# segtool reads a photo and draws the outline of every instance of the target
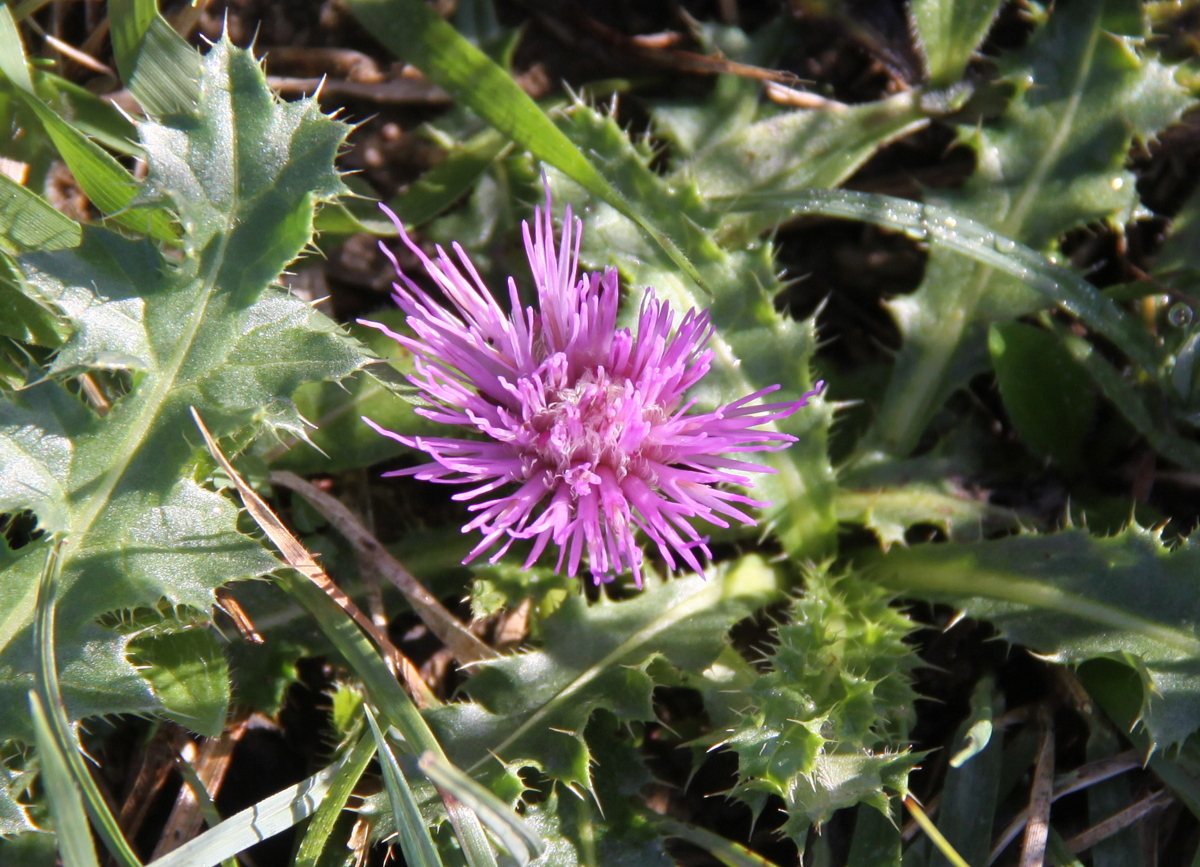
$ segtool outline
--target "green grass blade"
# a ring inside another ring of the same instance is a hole
[[[191,764],[179,756],[176,762],[176,768],[183,778],[184,782],[191,790],[198,803],[206,825],[210,828],[215,827],[222,821],[208,790]],[[231,856],[222,861],[222,867],[239,867],[235,856]]]
[[[407,780],[369,707],[364,707],[365,712],[380,759],[384,780],[406,864],[416,867],[442,867],[442,863]]]
[[[375,753],[375,741],[364,734],[350,751],[348,757],[332,780],[328,793],[314,814],[298,850],[292,867],[317,867],[334,826],[354,789]]]
[[[367,30],[405,61],[413,64],[451,95],[521,147],[557,169],[638,224],[692,281],[703,288],[703,280],[675,242],[628,203],[601,173],[503,69],[463,37],[422,0],[349,0],[348,5]]]
[[[115,55],[121,76],[130,91],[150,116],[162,117],[193,112],[199,100],[200,58],[196,51],[175,31],[158,12],[156,0],[114,0],[108,5]]]
[[[999,235],[985,225],[944,208],[883,195],[844,190],[811,190],[786,194],[788,207],[792,215],[817,214],[863,221],[896,230],[916,239],[942,245],[977,262],[1016,277],[1112,340],[1132,359],[1146,370],[1155,370],[1158,364],[1154,347],[1142,327],[1099,290],[1068,269],[1050,262],[1043,254]],[[781,206],[780,197],[769,193],[728,202],[732,208],[749,210],[763,206],[777,208]]]
[[[160,209],[128,210],[136,195],[139,185],[135,178],[110,155],[62,117],[36,94],[24,60],[24,51],[10,11],[6,5],[0,5],[0,71],[14,84],[17,95],[38,118],[47,136],[56,148],[82,190],[101,211],[126,227],[164,241],[174,240],[177,234],[166,213]]]
[[[136,126],[111,103],[99,97],[75,83],[42,69],[34,69],[33,86],[39,97],[83,134],[113,152],[139,158],[145,158],[145,152],[138,141]]]
[[[34,637],[40,664],[38,686],[45,712],[44,718],[68,770],[82,794],[84,807],[109,851],[121,867],[141,867],[141,863],[127,842],[97,785],[83,761],[68,721],[59,686],[55,653],[55,601],[56,585],[64,542],[60,539],[49,547],[38,588]]]
[[[389,727],[395,726],[415,753],[422,754],[428,751],[444,757],[444,751],[422,716],[363,632],[325,592],[308,579],[291,570],[285,570],[279,577],[280,584],[317,622],[318,626],[363,682],[370,700]],[[452,798],[445,798],[446,808],[470,864],[495,866],[495,862],[478,816]]]
[[[37,194],[5,175],[0,174],[0,246],[16,253],[40,250],[62,249],[77,246],[81,239],[81,227]]]
[[[684,840],[702,849],[707,852],[727,867],[775,867],[774,863],[740,844],[725,838],[707,829],[680,822],[652,813],[642,814],[655,825],[664,836]]]
[[[113,51],[117,68],[122,80],[128,85],[132,79],[144,38],[152,20],[159,15],[157,0],[109,0],[107,7]]]
[[[212,867],[265,839],[275,836],[310,816],[326,798],[334,781],[349,755],[312,776],[263,800],[225,820],[213,828],[151,863],[148,867]]]
[[[99,867],[80,792],[70,771],[67,760],[59,747],[48,718],[36,691],[31,690],[28,695],[30,709],[41,768],[41,777],[46,790],[48,805],[54,820],[55,832],[63,867]]]
[[[490,830],[522,867],[541,854],[544,849],[544,842],[512,809],[489,790],[474,780],[443,758],[427,751],[420,759],[420,769],[440,790],[448,792],[475,812],[486,827]]]

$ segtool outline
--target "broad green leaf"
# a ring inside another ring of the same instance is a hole
[[[1200,548],[1190,539],[1171,550],[1152,532],[1133,526],[1107,539],[1094,537],[1079,529],[1044,535],[1025,535],[971,544],[924,545],[892,550],[872,564],[872,575],[905,595],[951,602],[970,615],[993,623],[1003,636],[1059,662],[1076,663],[1098,658],[1114,659],[1135,667],[1144,688],[1139,718],[1153,748],[1166,749],[1185,740],[1196,728],[1200,713],[1200,589],[1196,588]]]
[[[908,773],[920,758],[905,747],[916,701],[908,673],[920,662],[904,640],[913,627],[908,618],[890,606],[890,593],[855,576],[835,577],[818,568],[807,573],[804,593],[794,601],[791,616],[776,629],[779,643],[766,658],[770,668],[742,691],[723,689],[715,695],[739,714],[736,722],[710,734],[707,741],[730,748],[739,758],[738,782],[731,793],[759,813],[770,794],[782,797],[788,817],[782,829],[802,848],[809,826],[827,821],[836,810],[864,803],[890,816],[889,796],[906,793]]]
[[[594,710],[606,708],[625,721],[654,719],[651,697],[655,682],[647,667],[659,656],[681,670],[699,672],[717,657],[729,627],[768,601],[776,592],[776,574],[759,558],[751,555],[732,568],[719,569],[707,578],[695,575],[664,582],[627,601],[588,604],[579,596],[569,597],[556,612],[541,623],[543,641],[540,649],[480,664],[480,670],[463,687],[473,702],[449,705],[427,712],[427,717],[441,736],[451,760],[469,772],[493,772],[501,761],[507,766],[535,765],[551,778],[580,791],[591,787],[592,771],[584,730]]]
[[[81,237],[80,225],[63,214],[40,196],[5,175],[0,174],[0,246],[14,253],[67,248],[78,245]]]
[[[885,549],[893,544],[905,542],[905,532],[916,524],[928,524],[941,528],[953,541],[976,541],[995,530],[1016,529],[1019,525],[1019,516],[1011,510],[993,505],[955,489],[951,481],[944,479],[937,483],[912,482],[893,487],[857,489],[858,485],[850,484],[839,487],[833,499],[838,521],[861,524],[872,531]]]
[[[217,639],[208,629],[190,628],[181,631],[139,636],[131,642],[127,654],[129,660],[149,683],[156,697],[163,706],[162,715],[205,737],[218,737],[224,731],[226,712],[230,699],[229,668]]]
[[[910,0],[910,12],[915,29],[917,44],[923,54],[929,79],[934,86],[948,87],[958,83],[972,55],[986,36],[1002,4],[1002,0]]]
[[[668,140],[679,157],[689,158],[718,144],[753,121],[759,110],[762,85],[755,80],[733,75],[719,75],[708,99],[699,102],[691,99],[652,105],[651,109],[655,131]],[[761,27],[751,36],[737,26],[724,26],[709,22],[692,21],[693,30],[706,54],[719,54],[733,61],[754,65],[772,66],[787,34],[785,21],[777,20]]]
[[[1047,331],[1021,323],[1005,323],[991,326],[988,337],[988,346],[1000,391],[1009,417],[1026,444],[1038,454],[1051,457],[1068,470],[1081,468],[1083,441],[1093,422],[1096,400],[1085,371],[1056,337]]]
[[[31,690],[28,695],[28,705],[40,758],[42,775],[51,812],[55,822],[55,832],[64,867],[98,867],[98,862],[81,796],[48,721],[40,699],[35,691]]]
[[[405,61],[413,64],[460,102],[516,144],[529,150],[535,157],[558,169],[593,195],[631,219],[679,269],[697,284],[702,284],[694,266],[665,231],[644,216],[641,209],[627,201],[576,146],[558,130],[544,111],[520,88],[508,73],[463,37],[422,0],[349,0],[349,6],[357,18],[373,35]]]
[[[775,311],[773,298],[782,288],[768,243],[726,250],[712,237],[720,218],[684,179],[664,180],[647,167],[650,155],[637,150],[614,120],[579,104],[564,112],[562,122],[570,138],[585,152],[597,154],[609,178],[627,200],[636,203],[679,238],[713,295],[699,294],[665,255],[643,237],[634,224],[616,210],[588,196],[584,190],[554,172],[549,177],[557,201],[565,199],[586,216],[581,257],[591,268],[618,267],[632,296],[625,309],[635,311],[646,288],[651,287],[678,310],[709,308],[715,325],[713,370],[692,392],[702,404],[717,405],[777,384],[782,389],[768,400],[796,400],[814,387],[810,363],[817,344],[813,320],[797,321]],[[800,440],[785,451],[763,457],[778,473],[760,478],[754,486],[755,495],[774,504],[764,518],[792,556],[819,556],[830,551],[837,522],[832,509],[833,474],[825,449],[833,408],[818,397],[778,426]]]
[[[333,160],[347,128],[323,116],[311,100],[282,105],[272,95],[253,57],[221,41],[206,56],[198,111],[140,125],[149,166],[146,196],[171,203],[183,219],[185,258],[168,264],[153,242],[131,240],[91,227],[76,250],[28,255],[20,261],[28,282],[46,297],[59,297],[75,329],[56,363],[134,368],[129,390],[100,418],[53,380],[43,381],[0,405],[0,508],[7,512],[32,511],[44,531],[66,536],[59,601],[58,657],[64,696],[73,719],[98,713],[155,712],[163,704],[126,655],[132,637],[100,624],[101,616],[165,604],[210,612],[217,586],[275,570],[278,561],[238,530],[235,504],[193,480],[195,434],[187,408],[196,406],[219,436],[268,430],[298,435],[304,427],[289,398],[302,381],[345,377],[368,360],[362,350],[319,313],[270,285],[310,240],[314,205],[342,191]],[[36,592],[37,565],[46,543],[34,542],[1,555],[0,581],[7,603],[0,621],[0,663],[9,673],[0,688],[7,700],[0,710],[0,733],[26,731],[17,696],[29,687],[34,669],[28,638]],[[92,329],[87,296],[95,308],[111,311],[112,321]]]
[[[1022,51],[1001,60],[1001,73],[1014,95],[998,119],[961,127],[959,139],[977,152],[977,170],[960,190],[929,197],[933,202],[986,225],[1007,238],[1040,250],[1049,248],[1062,233],[1089,222],[1106,219],[1127,220],[1138,200],[1134,177],[1125,167],[1132,139],[1149,137],[1175,120],[1190,102],[1168,67],[1141,52],[1138,40],[1112,34],[1127,27],[1127,0],[1096,0],[1077,9],[1058,5]],[[872,430],[864,437],[863,450],[908,455],[947,397],[987,367],[986,332],[988,324],[1010,320],[1046,305],[1028,287],[934,245],[920,289],[888,303],[904,341]]]
[[[849,177],[881,147],[928,124],[931,112],[922,106],[922,93],[910,90],[881,101],[854,106],[788,111],[744,126],[677,168],[681,176],[691,179],[702,196],[736,208],[740,199],[766,192],[782,197],[793,191],[836,186]],[[784,219],[787,209],[757,213],[747,228],[738,227],[752,236]]]

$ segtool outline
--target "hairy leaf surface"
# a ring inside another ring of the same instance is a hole
[[[871,568],[880,579],[907,595],[952,602],[969,615],[994,623],[1004,637],[1066,664],[1097,658],[1111,658],[1133,666],[1142,678],[1144,692],[1140,718],[1154,747],[1166,748],[1182,742],[1195,730],[1200,714],[1200,588],[1200,547],[1194,537],[1171,550],[1152,532],[1132,526],[1117,535],[1099,539],[1080,529],[1045,535],[1026,535],[970,544],[921,545],[906,549],[894,548]]]
[[[65,311],[75,329],[50,371],[61,376],[99,368],[127,371],[132,385],[105,414],[94,412],[56,381],[48,378],[0,405],[0,510],[33,512],[43,537],[0,553],[5,609],[0,618],[1,734],[24,733],[27,725],[19,699],[32,683],[33,659],[30,636],[38,569],[49,534],[66,537],[58,610],[58,665],[70,715],[167,710],[212,734],[218,729],[226,689],[178,692],[178,674],[164,680],[157,671],[179,648],[139,647],[139,655],[157,674],[148,681],[126,657],[131,636],[99,624],[100,615],[168,604],[209,612],[215,588],[227,582],[272,571],[278,563],[258,543],[237,531],[237,507],[193,479],[195,432],[187,409],[194,405],[217,435],[266,430],[303,434],[303,422],[289,398],[302,381],[345,377],[368,360],[360,347],[307,305],[270,285],[311,239],[313,207],[343,190],[332,162],[347,127],[322,115],[313,101],[282,104],[271,94],[256,60],[222,40],[205,57],[196,110],[139,126],[150,172],[139,198],[173,208],[184,228],[182,257],[165,257],[151,241],[135,241],[89,226],[76,250],[30,255],[20,261],[29,285]]]
[[[473,702],[449,705],[428,713],[453,762],[466,770],[495,769],[497,760],[511,766],[531,765],[542,769],[548,776],[580,790],[592,787],[591,757],[582,734],[594,709],[605,708],[624,720],[653,720],[651,694],[656,682],[647,670],[653,659],[662,658],[677,668],[698,673],[718,655],[729,627],[767,602],[776,591],[775,573],[758,557],[748,557],[732,568],[721,569],[708,577],[693,575],[665,582],[627,601],[589,604],[580,596],[570,596],[555,613],[542,622],[544,643],[536,650],[489,662],[463,687]]]

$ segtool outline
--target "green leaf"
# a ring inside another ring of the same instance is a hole
[[[677,174],[692,180],[700,194],[717,205],[737,208],[741,199],[766,192],[783,198],[790,192],[806,189],[833,187],[847,179],[881,147],[927,125],[931,113],[922,106],[922,93],[910,90],[881,101],[863,104],[786,112],[745,125],[677,168]],[[750,237],[784,219],[787,209],[758,212],[745,232]]]
[[[32,752],[13,741],[0,744],[0,857],[8,863],[9,854],[5,849],[5,840],[38,831],[28,805],[32,800],[32,789],[36,776],[36,765],[30,761]]]
[[[451,760],[470,772],[495,770],[499,761],[510,767],[528,765],[540,768],[551,778],[579,790],[591,788],[592,772],[583,732],[594,710],[604,707],[625,721],[654,719],[650,698],[655,682],[647,667],[659,656],[682,670],[699,672],[716,658],[733,623],[753,612],[776,592],[776,574],[759,558],[751,555],[732,568],[722,568],[707,578],[694,575],[662,583],[627,601],[589,605],[579,596],[568,597],[556,612],[541,622],[544,639],[540,649],[480,664],[480,670],[463,687],[473,702],[449,705],[427,712],[428,720],[441,735]]]
[[[238,532],[235,504],[196,483],[190,406],[198,408],[218,435],[267,431],[302,435],[304,426],[289,397],[303,381],[343,378],[368,360],[360,347],[307,305],[270,285],[311,239],[313,206],[342,190],[333,162],[347,127],[322,115],[311,100],[281,105],[272,94],[252,56],[221,41],[207,55],[197,113],[141,125],[149,165],[148,195],[170,203],[183,218],[185,258],[168,264],[152,241],[131,241],[102,229],[88,228],[76,250],[34,254],[20,260],[28,282],[45,297],[60,299],[76,330],[54,364],[60,373],[94,365],[133,368],[128,391],[100,418],[56,382],[47,379],[0,404],[0,511],[32,510],[42,530],[67,536],[60,587],[58,653],[64,697],[73,718],[102,713],[153,712],[163,707],[150,684],[127,658],[129,637],[100,624],[101,616],[166,604],[210,612],[216,588],[228,582],[271,572],[278,562],[255,541]],[[37,565],[45,544],[37,541],[0,554],[0,581],[7,603],[0,621],[0,664],[8,673],[1,686],[0,732],[11,734],[28,730],[18,703],[35,670],[27,636],[35,603]],[[97,325],[89,309],[89,304],[112,319]]]
[[[936,824],[950,844],[968,864],[986,864],[991,846],[1003,757],[1003,735],[994,731],[994,720],[1002,710],[1002,696],[996,691],[993,677],[985,676],[977,684],[971,699],[971,714],[958,728],[952,747],[956,752],[950,760]],[[934,863],[941,865],[949,863],[940,856]]]
[[[1153,533],[1133,525],[1118,535],[1099,539],[1077,529],[1046,535],[1024,535],[981,543],[928,545],[892,549],[871,566],[872,575],[906,595],[954,603],[968,615],[992,622],[1003,636],[1061,663],[1077,663],[1096,658],[1114,659],[1135,667],[1144,688],[1139,718],[1153,748],[1165,749],[1182,742],[1196,729],[1200,713],[1200,588],[1196,587],[1200,546],[1189,539],[1172,551]]]
[[[370,708],[366,707],[365,712],[375,746],[380,758],[384,780],[406,864],[410,864],[414,867],[441,867],[442,862],[435,848],[425,821],[420,812],[414,795]]]
[[[713,294],[699,294],[689,280],[618,211],[589,197],[584,190],[555,173],[548,175],[557,201],[564,198],[586,216],[581,257],[590,268],[613,266],[620,270],[635,299],[625,309],[636,309],[644,288],[651,287],[677,310],[709,308],[717,331],[711,343],[715,353],[710,374],[692,392],[702,405],[714,406],[774,385],[782,388],[771,400],[796,400],[814,387],[810,363],[817,344],[814,320],[799,322],[776,311],[773,298],[782,288],[769,244],[753,243],[727,250],[713,238],[721,217],[703,202],[690,183],[682,178],[663,179],[648,168],[650,154],[638,151],[612,117],[605,117],[580,104],[564,112],[561,121],[569,136],[583,150],[597,155],[608,177],[628,200],[635,203],[679,238]],[[777,473],[756,480],[755,496],[774,503],[764,519],[793,557],[816,557],[831,551],[837,523],[832,507],[833,473],[825,448],[833,407],[816,397],[807,406],[779,424],[780,429],[799,438],[788,450],[764,457]]]
[[[90,827],[84,810],[82,797],[48,721],[40,699],[35,691],[28,692],[28,705],[40,758],[43,778],[51,813],[55,822],[55,831],[64,867],[98,867],[99,863],[92,840]]]
[[[339,773],[349,759],[347,755],[308,778],[269,797],[238,813],[147,865],[147,867],[212,867],[265,839],[275,836],[307,818],[323,803]]]
[[[428,752],[444,757],[442,746],[403,688],[365,635],[343,609],[309,579],[292,570],[285,570],[278,578],[279,582],[317,622],[322,631],[362,681],[370,700],[388,725],[397,729],[410,749],[421,754]],[[444,799],[446,811],[468,861],[468,867],[495,867],[495,860],[478,817],[469,809],[452,798]]]
[[[1002,4],[1002,0],[911,0],[910,13],[915,26],[916,42],[924,57],[930,82],[935,86],[948,87],[959,82],[972,55],[986,36]]]
[[[319,806],[307,828],[294,860],[294,867],[318,867],[336,822],[344,810],[349,799],[376,751],[374,738],[364,733],[347,755],[346,759],[332,780],[328,793]]]
[[[1008,416],[1026,444],[1037,453],[1054,459],[1070,471],[1081,469],[1083,441],[1093,422],[1096,400],[1086,373],[1071,354],[1052,333],[1022,323],[992,325],[988,337],[988,345],[1000,390]]]
[[[33,85],[37,95],[61,117],[89,138],[102,145],[110,151],[140,158],[145,155],[137,140],[136,126],[112,104],[80,86],[43,69],[33,69]]]
[[[201,628],[190,628],[182,631],[137,636],[128,646],[127,658],[150,684],[155,696],[162,705],[162,715],[205,737],[218,737],[224,730],[226,713],[230,700],[229,668],[215,637],[209,630]]]
[[[4,256],[0,261],[0,334],[31,345],[58,348],[70,334],[70,328],[53,304],[33,297],[24,291],[30,287],[23,285],[16,263]]]
[[[0,174],[0,246],[14,253],[67,248],[78,245],[81,237],[81,230],[79,224],[62,214],[43,198],[5,175]]]
[[[640,209],[629,204],[578,148],[557,129],[552,121],[503,69],[463,37],[422,0],[349,0],[349,6],[366,29],[404,60],[412,64],[509,139],[574,180],[600,200],[617,209],[641,228],[679,269],[697,284],[703,284],[695,268],[669,235],[643,215]]]
[[[24,58],[24,50],[7,5],[0,8],[0,54],[6,58],[0,66],[0,73],[14,85],[16,95],[37,118],[45,133],[69,168],[80,187],[99,209],[120,224],[163,241],[173,241],[177,235],[166,212],[158,208],[131,210],[137,190],[137,183],[133,176],[111,156],[63,118],[36,94]]]
[[[859,807],[857,813],[848,863],[858,867],[901,867],[901,842],[900,830],[890,818],[875,810]]]
[[[387,364],[376,363],[338,383],[307,383],[293,395],[299,413],[316,427],[306,439],[290,437],[269,449],[265,456],[274,469],[287,469],[299,473],[335,472],[369,466],[405,452],[407,447],[381,436],[361,423],[361,416],[368,416],[387,429],[410,435],[437,435],[444,432],[443,426],[416,414],[412,401],[397,398],[397,392],[410,391],[411,387],[399,377],[413,371],[413,357],[393,339],[378,330],[359,325],[350,325],[348,331]],[[375,312],[371,318],[401,332],[406,332],[405,316],[398,309]]]
[[[893,544],[904,543],[906,530],[917,524],[929,524],[939,527],[954,541],[971,541],[980,539],[992,531],[1019,528],[1019,516],[1012,510],[992,505],[957,489],[948,478],[935,483],[917,481],[895,486],[859,490],[856,479],[839,488],[834,497],[835,510],[839,521],[857,523],[871,530],[885,549]]]
[[[201,66],[199,55],[166,21],[159,12],[157,0],[113,0],[108,7],[114,53],[120,75],[128,88],[149,115],[160,117],[193,113],[200,98],[199,85]]]
[[[488,789],[436,754],[426,752],[419,760],[420,769],[442,792],[447,793],[472,810],[508,853],[523,867],[542,854],[545,848],[542,838],[533,831],[512,808]]]
[[[1136,179],[1125,167],[1132,139],[1149,137],[1178,118],[1191,101],[1173,77],[1173,69],[1140,52],[1140,42],[1112,34],[1127,26],[1128,0],[1097,0],[1080,9],[1057,6],[1022,51],[1001,62],[1003,81],[1014,93],[1004,112],[994,120],[961,126],[959,139],[977,152],[977,171],[960,190],[929,198],[989,227],[1003,237],[1043,251],[1067,230],[1098,220],[1126,221],[1137,203]],[[908,455],[947,397],[987,367],[986,326],[1030,313],[1046,304],[1026,287],[984,266],[965,261],[946,249],[933,246],[921,288],[889,303],[904,340],[873,428],[864,438],[862,451],[879,450],[895,455]]]
[[[770,794],[782,797],[788,818],[782,829],[802,847],[809,825],[825,823],[836,810],[864,802],[888,816],[890,796],[906,793],[908,773],[920,758],[905,747],[914,711],[909,672],[920,662],[904,641],[913,626],[906,616],[890,606],[890,593],[855,576],[833,577],[823,568],[808,571],[804,594],[794,601],[791,617],[776,629],[779,645],[766,657],[770,668],[742,691],[724,689],[717,695],[739,714],[735,723],[713,733],[708,739],[737,753],[740,777],[732,793],[758,814]]]
[[[152,20],[159,15],[157,0],[112,0],[108,7],[110,30],[114,57],[120,77],[127,83],[131,81],[143,40]]]

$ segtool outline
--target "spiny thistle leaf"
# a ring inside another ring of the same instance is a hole
[[[587,197],[582,189],[556,174],[550,176],[556,193],[574,204],[586,221],[581,259],[590,267],[616,266],[636,299],[648,285],[677,310],[710,308],[716,331],[711,344],[716,353],[710,374],[692,392],[702,406],[715,406],[778,383],[782,388],[771,400],[795,400],[814,386],[809,363],[817,346],[813,320],[799,322],[775,311],[772,298],[782,287],[776,275],[770,245],[755,243],[747,247],[727,251],[712,238],[720,217],[702,201],[692,185],[681,180],[668,183],[648,169],[649,154],[640,153],[613,119],[577,104],[563,116],[566,134],[584,151],[595,154],[603,172],[622,195],[678,240],[714,295],[703,298],[665,254],[643,237],[634,223],[614,209]],[[807,557],[829,549],[836,526],[832,505],[833,473],[826,454],[826,441],[833,408],[818,398],[777,426],[800,440],[784,451],[763,458],[778,473],[756,481],[755,496],[774,503],[766,518],[790,554]]]
[[[1173,78],[1174,69],[1141,52],[1141,40],[1113,34],[1127,31],[1127,4],[1119,0],[1098,0],[1078,8],[1056,8],[1024,49],[1001,62],[1002,79],[1014,92],[1006,109],[995,121],[961,126],[959,139],[977,152],[977,169],[962,189],[929,200],[988,225],[1001,235],[1038,249],[1049,249],[1063,232],[1105,218],[1126,221],[1137,203],[1136,178],[1124,167],[1132,140],[1148,139],[1178,118],[1191,100]],[[989,323],[1009,320],[1047,305],[1024,284],[934,245],[919,291],[893,300],[889,305],[904,341],[874,426],[864,439],[863,451],[880,450],[893,455],[907,455],[948,396],[988,367],[986,333]]]
[[[605,708],[623,720],[654,720],[651,694],[656,684],[648,669],[653,660],[664,659],[675,668],[699,673],[718,655],[730,627],[770,600],[776,591],[776,574],[759,558],[751,555],[732,567],[717,568],[707,577],[693,575],[659,584],[627,601],[589,604],[580,596],[569,597],[555,613],[541,622],[544,638],[541,648],[487,663],[464,687],[473,703],[451,705],[429,712],[428,719],[441,736],[452,762],[469,771],[494,768],[499,760],[509,767],[535,766],[551,778],[581,791],[592,787],[592,759],[582,734],[594,709]]]
[[[872,573],[903,594],[956,604],[967,614],[993,623],[1003,636],[1062,663],[1076,663],[1095,658],[1111,658],[1133,666],[1143,681],[1143,692],[1140,721],[1153,748],[1166,749],[1181,743],[1195,730],[1200,714],[1200,591],[1200,540],[1193,536],[1172,550],[1155,533],[1133,525],[1116,535],[1101,539],[1078,529],[1045,535],[1028,534],[980,543],[927,545],[893,549],[872,565]]]
[[[739,781],[732,793],[758,812],[770,794],[783,798],[788,815],[784,830],[803,846],[803,836],[811,824],[822,824],[838,809],[863,802],[889,814],[888,794],[904,794],[908,773],[920,757],[903,747],[913,718],[915,697],[908,674],[920,662],[904,639],[914,626],[904,614],[891,606],[891,593],[854,575],[833,576],[823,567],[809,570],[803,595],[795,599],[789,620],[777,628],[778,645],[768,657],[769,670],[740,693],[718,693],[735,711],[738,700],[746,704],[735,724],[710,736],[714,743],[726,745],[739,756]]]
[[[302,381],[344,378],[369,360],[361,348],[326,318],[271,284],[311,240],[314,207],[344,189],[332,162],[348,128],[322,114],[312,100],[283,105],[273,96],[254,57],[222,40],[205,56],[195,111],[139,125],[150,173],[140,198],[171,206],[184,226],[182,259],[165,258],[151,241],[133,241],[91,226],[77,250],[31,255],[20,260],[27,282],[60,304],[75,328],[52,371],[62,375],[100,366],[132,370],[131,389],[101,418],[54,380],[43,380],[0,405],[0,511],[31,511],[46,536],[0,552],[5,610],[0,620],[1,735],[28,732],[20,696],[30,687],[35,669],[30,634],[39,565],[51,534],[66,537],[58,612],[58,665],[70,716],[166,710],[208,734],[220,733],[226,689],[186,694],[174,708],[172,679],[145,679],[126,656],[132,636],[100,625],[102,615],[125,610],[179,606],[210,612],[216,588],[227,582],[271,572],[278,564],[258,543],[238,532],[234,503],[196,483],[190,406],[195,406],[217,435],[280,431],[302,436],[304,424],[289,398]],[[138,656],[156,665],[179,655],[141,645]]]

